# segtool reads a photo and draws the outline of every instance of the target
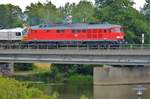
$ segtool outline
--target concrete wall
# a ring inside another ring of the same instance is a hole
[[[94,70],[94,85],[112,85],[127,84],[135,84],[146,83],[150,83],[150,67],[95,67]]]

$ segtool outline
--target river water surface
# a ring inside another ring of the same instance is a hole
[[[137,97],[136,93],[137,92],[133,89],[138,86],[136,85],[128,85],[112,86],[92,86],[92,85],[87,86],[81,85],[83,86],[79,85],[60,85],[44,84],[33,84],[33,86],[38,88],[42,90],[43,92],[44,90],[44,93],[48,95],[52,95],[54,93],[58,93],[59,95],[58,99],[80,99],[81,96],[84,95],[88,97],[93,97],[90,99],[140,99],[140,98]],[[150,83],[148,86],[148,84],[146,85],[142,85],[147,89],[144,92],[144,93],[141,99],[145,99],[150,99]]]

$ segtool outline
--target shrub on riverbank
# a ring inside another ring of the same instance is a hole
[[[69,83],[72,84],[78,85],[82,85],[87,86],[85,85],[89,86],[87,85],[92,85],[93,81],[93,80],[92,76],[86,75],[88,76],[82,75],[72,75],[74,76],[70,76],[68,80]]]
[[[35,88],[28,88],[26,85],[19,82],[13,79],[0,77],[0,99],[56,99],[55,95],[53,98],[53,96],[51,97],[44,95],[43,92]]]

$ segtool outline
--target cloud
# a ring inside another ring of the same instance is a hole
[[[135,0],[133,1],[137,4],[134,5],[134,9],[135,8],[139,10],[141,9],[139,8],[142,8],[145,2],[145,0]]]

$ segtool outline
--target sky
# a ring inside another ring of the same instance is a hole
[[[66,2],[68,2],[73,3],[73,2],[77,3],[81,0],[0,0],[0,4],[6,4],[11,3],[9,4],[17,5],[24,11],[26,6],[30,5],[30,3],[37,3],[39,1],[43,3],[48,2],[46,1],[50,1],[58,7],[60,6],[64,6]],[[133,6],[135,7],[135,8],[139,10],[140,8],[141,7],[142,7],[145,2],[145,0],[135,0],[133,1],[137,4]],[[94,0],[87,0],[93,2],[94,4]]]

